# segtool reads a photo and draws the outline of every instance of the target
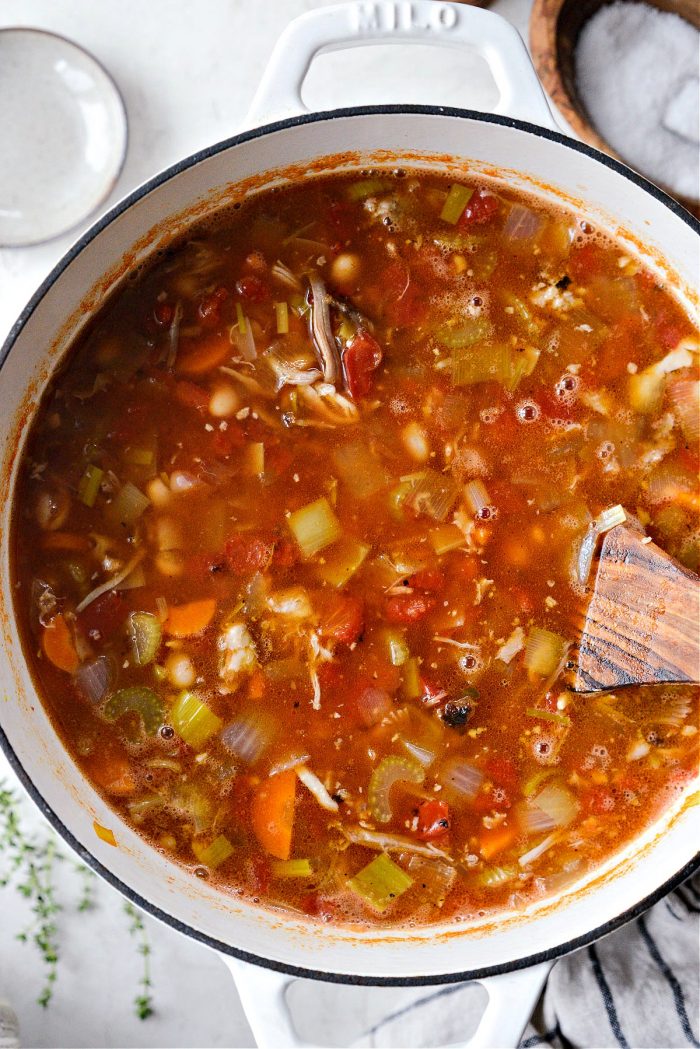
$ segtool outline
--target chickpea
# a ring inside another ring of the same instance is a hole
[[[211,415],[217,418],[228,418],[236,414],[240,406],[240,398],[233,386],[227,384],[215,387],[212,393],[209,404],[209,411]]]
[[[179,651],[173,651],[168,656],[165,662],[165,669],[168,680],[176,689],[183,689],[191,687],[194,683],[196,676],[195,668],[190,658],[186,653]]]
[[[430,443],[425,429],[415,422],[411,422],[404,427],[401,435],[404,446],[409,455],[415,460],[420,463],[426,463],[430,456]]]
[[[361,266],[360,257],[356,254],[347,252],[343,252],[334,259],[331,265],[331,278],[334,283],[343,286],[350,286],[355,284],[359,278]]]
[[[161,574],[167,577],[176,577],[182,575],[184,571],[184,560],[182,555],[179,551],[171,550],[166,551],[161,551],[156,557],[154,563],[157,571]]]

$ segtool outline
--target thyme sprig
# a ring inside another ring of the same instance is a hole
[[[42,958],[44,969],[43,985],[37,998],[38,1004],[45,1008],[51,1001],[57,979],[60,955],[58,916],[65,906],[56,897],[55,866],[68,860],[66,854],[61,851],[59,840],[51,828],[46,824],[40,833],[32,836],[26,834],[20,822],[20,798],[0,779],[0,889],[13,885],[20,894],[30,902],[32,921],[16,936],[20,942],[33,944]],[[150,964],[151,948],[146,927],[139,913],[129,901],[124,902],[124,911],[129,920],[129,931],[138,941],[137,949],[143,960],[137,996],[133,1000],[136,1014],[143,1021],[154,1013]],[[74,868],[81,881],[80,892],[73,905],[80,913],[95,909],[97,879],[90,869],[78,861],[73,861]]]

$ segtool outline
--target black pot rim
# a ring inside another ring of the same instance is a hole
[[[476,980],[522,969],[544,962],[550,962],[591,943],[637,917],[700,869],[700,852],[654,892],[608,921],[580,936],[563,942],[547,950],[493,966],[439,974],[387,977],[328,972],[295,966],[253,954],[203,933],[153,904],[116,876],[76,839],[41,794],[24,768],[0,724],[0,746],[28,794],[51,825],[86,864],[132,903],[181,933],[223,954],[294,977],[342,984],[378,986],[428,986]],[[450,107],[395,104],[353,107],[295,116],[238,134],[200,151],[166,169],[133,191],[82,234],[44,280],[22,311],[0,350],[0,368],[4,365],[19,335],[46,294],[85,247],[127,209],[178,174],[236,145],[296,126],[352,117],[411,114],[454,117],[496,124],[532,134],[583,154],[605,166],[647,192],[700,236],[700,223],[676,201],[652,183],[613,158],[558,132],[509,117]]]

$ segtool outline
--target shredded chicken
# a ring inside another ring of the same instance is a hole
[[[310,328],[315,350],[322,369],[324,379],[326,383],[337,384],[342,377],[342,371],[340,357],[331,326],[328,294],[323,282],[317,273],[311,272],[308,277],[313,297],[310,319]]]
[[[229,687],[237,685],[240,678],[244,675],[252,673],[258,666],[258,658],[253,640],[245,623],[241,621],[235,621],[226,626],[223,630],[218,640],[218,648],[221,654],[219,672],[221,677]]]

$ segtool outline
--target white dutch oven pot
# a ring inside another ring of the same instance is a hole
[[[293,975],[358,984],[408,985],[485,979],[490,999],[471,1046],[515,1046],[554,959],[601,936],[642,912],[697,868],[700,815],[691,787],[675,800],[654,825],[601,868],[551,899],[492,919],[442,927],[355,931],[315,924],[299,915],[275,912],[214,890],[152,849],[121,820],[85,780],[59,740],[37,697],[14,623],[9,570],[10,508],[18,456],[40,394],[74,335],[128,271],[198,217],[248,192],[326,171],[383,166],[466,172],[535,194],[544,202],[566,200],[597,226],[616,235],[626,250],[665,276],[690,310],[698,263],[698,226],[680,207],[646,181],[605,156],[558,134],[520,37],[504,20],[471,7],[419,0],[412,3],[355,3],[309,12],[290,25],[279,42],[254,102],[249,122],[278,121],[234,137],[180,163],[135,192],[86,233],[52,272],[19,318],[0,355],[0,440],[4,501],[0,510],[2,658],[0,664],[0,743],[32,797],[60,833],[95,870],[138,905],[188,935],[218,950],[231,968],[259,1045],[300,1045],[287,1012],[283,989]],[[474,47],[486,58],[501,94],[497,115],[423,106],[369,107],[305,114],[299,90],[312,57],[323,50],[390,41]],[[94,820],[114,830],[117,848],[96,838]]]

